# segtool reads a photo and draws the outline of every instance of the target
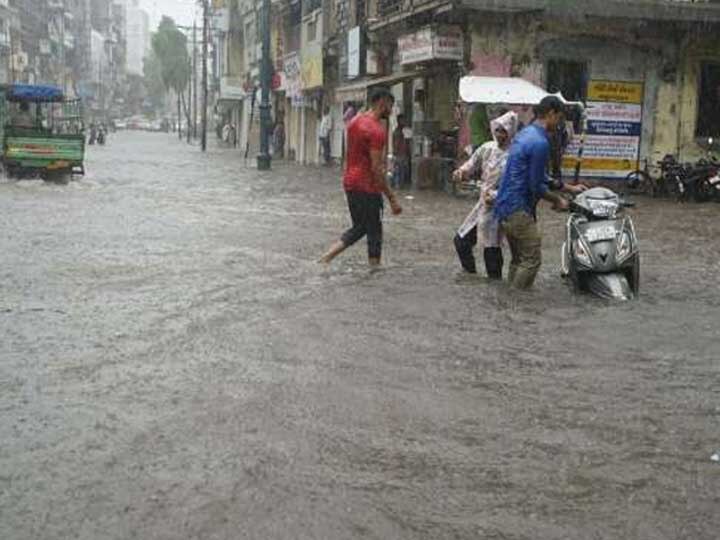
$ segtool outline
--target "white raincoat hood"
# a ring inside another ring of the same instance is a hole
[[[495,131],[498,127],[502,127],[508,134],[511,142],[517,132],[519,123],[518,115],[514,112],[510,111],[491,121],[490,124],[492,135],[495,140]]]

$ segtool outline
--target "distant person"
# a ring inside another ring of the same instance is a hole
[[[343,121],[346,127],[348,126],[350,122],[354,117],[357,113],[356,109],[352,103],[349,103],[345,109],[343,116]]]
[[[352,103],[347,103],[347,104],[344,110],[343,117],[344,128],[342,142],[342,159],[345,160],[347,152],[347,129],[351,121],[357,113],[356,109]]]
[[[410,145],[406,136],[406,128],[405,117],[402,113],[397,116],[397,126],[393,132],[392,143],[392,151],[395,161],[395,170],[393,176],[393,187],[396,188],[404,187],[410,183]]]
[[[279,159],[284,158],[285,134],[285,130],[284,121],[281,116],[277,121],[273,133],[273,144],[274,152]]]
[[[489,120],[486,106],[483,104],[478,104],[474,106],[469,118],[470,138],[473,151],[474,151],[484,143],[492,140],[489,125]]]
[[[331,165],[331,136],[333,128],[333,122],[329,107],[324,107],[324,113],[321,120],[319,130],[319,140],[322,150],[324,165]]]
[[[348,152],[343,184],[346,194],[352,225],[330,248],[319,260],[323,263],[329,263],[339,254],[365,236],[367,237],[368,253],[368,261],[371,268],[379,266],[381,262],[382,240],[382,222],[383,194],[387,196],[393,214],[398,215],[403,211],[393,192],[387,183],[384,152],[387,136],[382,122],[389,117],[394,103],[394,97],[388,89],[378,88],[373,91],[370,99],[371,107],[367,113],[357,115],[350,123],[348,130]]]
[[[97,131],[97,143],[100,145],[104,145],[106,141],[106,139],[107,131],[104,123],[101,123]]]
[[[223,142],[229,146],[236,147],[236,131],[234,125],[228,121],[224,126],[222,130],[222,138]]]
[[[562,163],[565,152],[570,143],[571,135],[568,127],[568,123],[563,115],[555,128],[549,134],[551,153],[549,168],[551,176],[557,180],[562,180]]]
[[[96,123],[91,123],[89,128],[89,132],[88,145],[93,145],[96,143],[97,137],[97,128],[95,124]]]
[[[26,102],[21,102],[11,120],[13,126],[20,128],[33,128],[35,124],[34,120],[30,111],[30,104]]]

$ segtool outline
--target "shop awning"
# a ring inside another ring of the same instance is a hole
[[[48,85],[38,85],[15,84],[7,86],[8,90],[7,98],[12,101],[23,101],[44,102],[61,101],[63,98],[63,90],[57,87]]]
[[[668,0],[654,2],[639,0],[585,0],[581,2],[555,2],[548,0],[505,0],[501,3],[496,0],[458,0],[458,6],[469,10],[513,12],[524,11],[540,11],[552,15],[557,14],[562,16],[573,15],[580,17],[586,17],[591,16],[605,18],[639,19],[696,22],[716,22],[720,20],[720,6],[707,2]]]
[[[338,87],[335,91],[335,96],[336,102],[351,101],[365,101],[367,97],[367,89],[376,86],[387,85],[389,86],[401,82],[428,75],[428,71],[409,71],[371,79],[366,79],[346,86]]]
[[[464,102],[474,103],[520,105],[536,105],[550,93],[530,82],[520,78],[510,77],[493,77],[467,76],[460,79],[459,90],[460,97]],[[561,93],[554,94],[565,104],[576,104],[565,100]]]

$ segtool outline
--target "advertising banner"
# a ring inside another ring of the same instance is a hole
[[[286,96],[291,99],[299,98],[302,96],[301,79],[301,64],[299,55],[294,52],[284,57],[283,64]]]
[[[360,76],[361,66],[361,30],[359,26],[349,29],[348,36],[348,68],[347,72],[348,78],[353,79]]]
[[[322,44],[318,41],[314,41],[306,44],[302,51],[302,89],[307,90],[317,88],[323,86],[323,63]]]
[[[464,45],[462,30],[455,27],[425,27],[411,34],[404,35],[398,38],[398,49],[401,65],[407,65],[425,61],[439,59],[460,61],[463,59]]]
[[[639,156],[642,128],[642,118],[643,84],[634,82],[590,81],[588,87],[587,118],[588,122],[582,164],[581,176],[603,178],[623,178],[636,168]],[[579,136],[575,136],[566,151],[563,163],[564,174],[571,176],[574,172],[579,145]]]

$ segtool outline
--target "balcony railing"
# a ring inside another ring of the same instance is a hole
[[[378,0],[377,5],[377,16],[381,18],[395,15],[404,12],[409,14],[412,10],[435,1],[437,0]]]

